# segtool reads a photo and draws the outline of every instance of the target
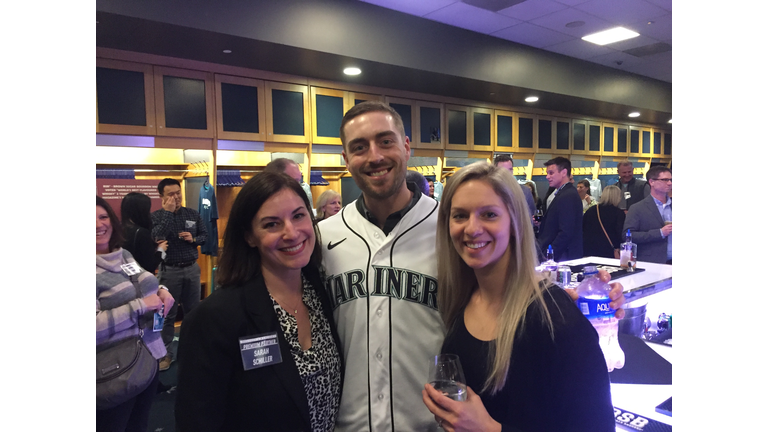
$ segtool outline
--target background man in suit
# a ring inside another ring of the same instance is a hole
[[[646,176],[650,185],[650,195],[631,207],[627,214],[623,230],[631,229],[633,242],[637,243],[637,261],[671,264],[672,256],[672,204],[670,194],[672,186],[672,177],[671,172],[668,168],[661,166],[656,166],[649,169]]]
[[[557,157],[544,163],[547,170],[547,177],[550,187],[554,188],[553,192],[547,198],[546,209],[540,224],[538,243],[541,252],[546,251],[548,246],[552,245],[555,261],[561,261],[579,258],[583,257],[582,226],[583,213],[581,200],[576,189],[570,181],[571,162],[563,157]]]
[[[641,179],[634,178],[633,173],[633,163],[628,160],[624,160],[618,163],[617,170],[620,179],[614,184],[622,190],[622,198],[618,207],[623,210],[628,211],[631,206],[641,201],[650,194],[650,189],[647,182]]]
[[[500,154],[495,157],[494,161],[494,165],[500,167],[504,168],[513,173],[514,178],[513,168],[513,164],[512,159],[509,154]],[[532,217],[536,211],[536,207],[531,191],[527,187],[523,187],[522,190],[525,196],[526,201],[528,205],[530,216]]]

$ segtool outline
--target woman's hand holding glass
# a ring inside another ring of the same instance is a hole
[[[470,387],[466,387],[466,400],[461,402],[450,399],[443,392],[436,390],[431,384],[425,384],[422,394],[423,401],[431,413],[433,413],[441,428],[449,432],[474,431],[501,431],[501,424],[493,420],[487,411],[480,398]]]

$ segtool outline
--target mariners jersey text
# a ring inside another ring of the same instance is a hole
[[[373,267],[375,277],[370,295],[388,297],[418,303],[437,311],[437,280],[430,276],[408,269],[374,265]],[[356,269],[327,277],[326,282],[332,302],[333,309],[351,301],[368,297],[368,284],[366,280],[366,272],[361,269]]]

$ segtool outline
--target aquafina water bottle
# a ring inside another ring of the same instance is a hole
[[[618,320],[614,315],[614,310],[609,306],[610,300],[609,293],[611,289],[609,285],[598,278],[598,273],[595,266],[585,266],[584,271],[584,279],[576,289],[578,296],[577,305],[596,330],[599,337],[599,344],[603,352],[607,367],[609,372],[616,368],[622,368],[625,361],[625,355],[618,342]]]

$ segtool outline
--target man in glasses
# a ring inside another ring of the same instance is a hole
[[[669,195],[672,188],[672,174],[669,168],[662,166],[654,166],[649,169],[646,175],[650,188],[650,195],[634,205],[628,211],[623,230],[631,229],[633,242],[637,243],[637,261],[672,264],[672,201]]]

